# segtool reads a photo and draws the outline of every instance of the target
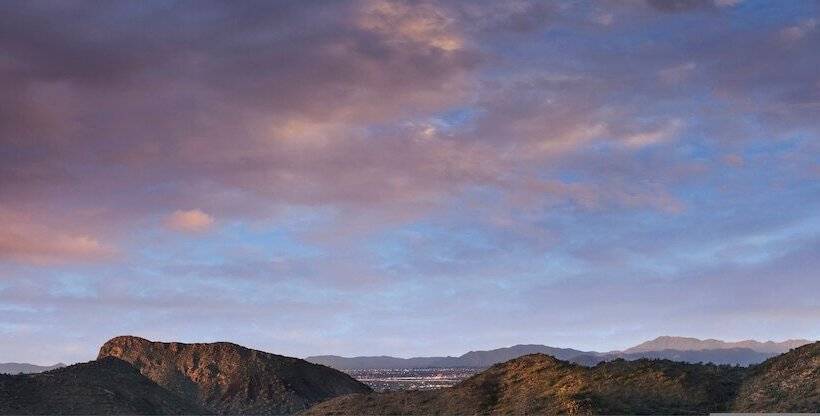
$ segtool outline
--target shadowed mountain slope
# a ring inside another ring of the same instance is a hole
[[[426,392],[410,391],[340,397],[315,406],[306,413],[311,415],[398,414],[606,414],[688,414],[723,411],[728,409],[747,369],[678,363],[666,360],[613,361],[589,368],[569,363],[541,354],[525,356],[497,365],[451,388]]]
[[[773,358],[753,368],[741,387],[734,406],[736,412],[820,412],[820,341],[796,349],[788,353]]]
[[[140,414],[144,415],[173,414],[206,414],[207,410],[168,391],[142,375],[127,362],[111,357],[74,365],[38,374],[16,375],[0,375],[0,414]]]
[[[113,356],[129,362],[143,374],[158,384],[183,397],[221,414],[292,414],[305,409],[316,403],[339,395],[371,392],[370,388],[341,372],[302,360],[250,349],[231,343],[200,343],[194,344],[153,342],[138,337],[122,336],[111,339],[100,348],[99,358]]]

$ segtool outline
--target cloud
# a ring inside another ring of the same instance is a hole
[[[795,42],[801,40],[815,30],[818,24],[818,20],[815,18],[809,18],[797,24],[782,29],[779,34],[782,39],[789,42]]]
[[[654,129],[632,134],[625,137],[623,141],[624,145],[631,148],[639,148],[660,143],[672,139],[679,132],[683,125],[682,121],[675,119],[667,122],[661,126]]]
[[[659,71],[659,76],[662,81],[672,84],[679,83],[686,80],[693,72],[697,68],[697,64],[693,62],[689,62],[667,68]]]
[[[658,10],[665,12],[669,12],[673,13],[680,12],[685,12],[713,7],[715,3],[710,0],[647,0],[647,3]]]
[[[191,210],[177,210],[168,217],[166,223],[168,227],[174,230],[182,232],[201,232],[210,229],[214,222],[214,218],[198,209]]]
[[[590,319],[584,337],[615,333],[623,339],[664,324],[644,317],[658,305],[672,316],[677,305],[651,303],[669,293],[701,293],[709,281],[668,283],[712,271],[714,256],[732,267],[752,260],[770,263],[774,255],[746,248],[716,249],[715,239],[732,239],[756,230],[775,233],[785,220],[816,217],[818,67],[815,2],[789,3],[772,15],[728,1],[652,2],[668,14],[639,2],[433,2],[371,1],[235,3],[184,0],[169,5],[116,3],[0,3],[0,90],[0,206],[16,214],[0,221],[0,294],[16,312],[9,322],[23,322],[47,340],[68,324],[78,336],[140,331],[170,339],[181,320],[200,322],[183,336],[243,339],[298,353],[333,340],[350,352],[386,348],[401,339],[402,351],[463,352],[464,334],[452,328],[477,328],[473,319],[501,322],[468,338],[487,347],[516,343],[515,316],[543,311],[544,324],[530,331],[534,342],[577,341],[578,316]],[[630,305],[596,307],[587,302],[599,286],[629,298]],[[432,321],[445,348],[405,337],[401,331],[429,331]],[[279,343],[273,332],[295,334],[308,326],[310,341]],[[197,239],[168,239],[157,227],[200,233]],[[542,308],[544,298],[572,299],[559,314]],[[763,285],[750,288],[747,297],[773,306]],[[126,306],[144,308],[125,319],[105,318]],[[748,278],[776,284],[761,264]],[[549,288],[529,303],[520,301],[537,288]],[[362,345],[366,333],[387,343]],[[322,321],[331,306],[337,309],[335,320]],[[101,324],[88,330],[73,322]],[[696,312],[697,302],[679,308]],[[235,328],[238,317],[250,325]]]
[[[744,158],[740,155],[734,154],[729,154],[723,157],[723,162],[728,165],[730,166],[737,167],[741,167],[743,166],[745,162]]]
[[[463,48],[463,39],[447,27],[454,22],[445,13],[431,5],[422,3],[413,5],[408,3],[380,0],[374,0],[367,3],[358,24],[366,30],[384,34],[394,41],[401,43],[409,42],[424,45],[444,51],[454,51]]]
[[[16,262],[41,265],[81,262],[96,262],[112,259],[116,252],[114,248],[101,242],[93,236],[34,222],[30,216],[16,213],[0,209],[0,261],[5,260]]]

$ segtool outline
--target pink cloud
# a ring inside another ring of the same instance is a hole
[[[48,264],[70,262],[83,262],[104,260],[113,256],[116,252],[114,248],[102,242],[95,237],[81,232],[76,232],[58,227],[47,225],[33,221],[30,217],[5,211],[0,213],[0,260],[5,259],[19,262],[37,264]]]
[[[213,217],[198,209],[191,210],[178,210],[169,216],[166,222],[167,226],[175,231],[186,232],[202,232],[211,228],[215,221]]]

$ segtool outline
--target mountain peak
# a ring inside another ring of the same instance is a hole
[[[251,349],[229,342],[203,343],[155,342],[135,336],[118,336],[105,343],[100,350],[99,357],[115,357],[129,362],[144,375],[166,389],[218,413],[259,414],[287,414],[299,412],[320,401],[343,394],[371,392],[367,386],[336,370],[299,359]]]

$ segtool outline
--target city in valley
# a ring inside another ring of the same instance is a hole
[[[419,368],[417,369],[369,369],[343,370],[356,379],[368,385],[375,391],[379,392],[397,390],[430,390],[450,387],[482,370],[471,368]]]

